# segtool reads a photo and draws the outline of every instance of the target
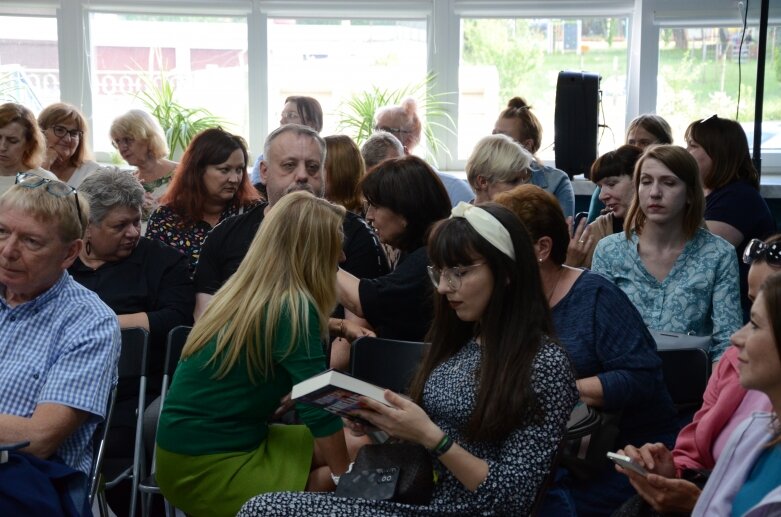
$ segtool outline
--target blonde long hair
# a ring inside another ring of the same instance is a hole
[[[246,360],[250,378],[255,383],[255,373],[259,371],[264,378],[273,373],[272,354],[277,333],[277,324],[282,317],[289,316],[292,330],[286,353],[290,353],[300,335],[306,333],[309,323],[309,304],[316,308],[323,337],[327,334],[329,315],[336,303],[336,269],[341,252],[342,234],[341,225],[346,210],[305,192],[294,192],[283,196],[264,220],[238,270],[215,295],[204,314],[193,327],[182,353],[182,358],[189,357],[203,348],[216,336],[216,349],[209,362],[218,366],[215,378],[223,378],[243,356]]]

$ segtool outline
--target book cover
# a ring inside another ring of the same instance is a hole
[[[291,397],[294,401],[318,407],[343,417],[351,418],[350,413],[355,410],[360,409],[359,398],[365,396],[389,406],[384,399],[384,389],[341,372],[334,370],[329,370],[323,373],[294,385],[292,389]]]

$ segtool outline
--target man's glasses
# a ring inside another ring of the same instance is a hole
[[[374,126],[373,131],[384,131],[392,134],[395,136],[402,134],[407,134],[412,132],[412,131],[399,128],[390,127],[386,126]]]
[[[70,130],[63,126],[59,125],[55,125],[51,127],[54,134],[58,137],[62,138],[69,134],[72,139],[81,139],[83,135],[83,131],[78,129]]]
[[[461,287],[462,277],[469,271],[485,264],[483,262],[466,266],[458,266],[441,269],[434,266],[428,266],[427,268],[428,274],[435,288],[438,289],[442,277],[446,280],[448,286],[452,291],[456,291]]]
[[[29,189],[33,189],[41,186],[45,187],[46,192],[56,197],[65,197],[73,194],[75,201],[79,227],[82,227],[82,214],[77,192],[75,188],[63,182],[42,177],[32,173],[24,172],[18,172],[15,181],[16,184]]]
[[[781,267],[781,241],[775,242],[768,244],[759,239],[752,239],[748,244],[744,250],[743,257],[743,262],[748,265],[759,259],[764,258],[765,261],[772,266]]]
[[[135,141],[135,138],[126,137],[120,138],[112,139],[112,144],[114,148],[118,149],[123,146],[128,147],[132,145]]]

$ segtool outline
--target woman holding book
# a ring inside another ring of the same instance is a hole
[[[245,501],[260,493],[283,490],[333,490],[330,474],[342,474],[349,466],[341,419],[322,410],[304,406],[296,408],[305,425],[271,425],[267,423],[293,385],[325,370],[325,360],[321,340],[327,336],[328,317],[336,302],[335,274],[341,253],[341,228],[344,209],[303,191],[285,195],[266,218],[237,271],[218,292],[191,331],[161,415],[157,437],[157,481],[166,498],[189,515],[234,515]]]
[[[421,506],[385,501],[337,498],[322,494],[269,493],[252,499],[240,512],[241,516],[350,514],[357,515],[530,515],[538,492],[550,470],[577,394],[569,360],[563,349],[550,338],[552,327],[530,238],[517,218],[509,211],[492,203],[476,206],[461,203],[454,208],[452,217],[435,226],[428,243],[428,254],[433,264],[428,270],[436,290],[434,319],[426,340],[432,343],[411,386],[412,401],[386,390],[385,397],[390,407],[364,397],[365,408],[356,414],[396,438],[423,445],[432,452],[437,481],[430,504]]]

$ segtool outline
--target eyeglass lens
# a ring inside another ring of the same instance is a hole
[[[53,125],[52,129],[55,135],[62,138],[69,134],[72,139],[79,139],[83,136],[83,131],[77,129],[69,130],[65,127],[60,125]]]

